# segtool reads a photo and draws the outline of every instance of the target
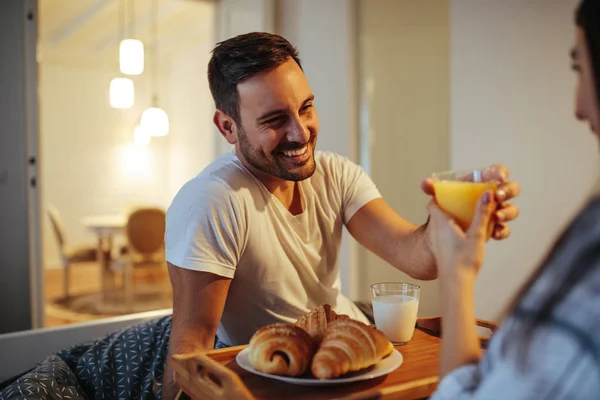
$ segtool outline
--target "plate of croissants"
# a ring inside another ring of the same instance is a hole
[[[385,375],[395,370],[402,364],[403,358],[383,333],[374,327],[352,319],[345,315],[335,313],[328,304],[318,307],[300,318],[294,323],[276,323],[262,327],[252,337],[248,346],[237,354],[236,361],[240,367],[254,374],[295,384],[314,386],[346,383],[371,379]]]

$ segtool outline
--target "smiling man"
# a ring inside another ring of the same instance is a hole
[[[173,354],[213,349],[216,334],[220,346],[246,344],[256,330],[267,324],[283,321],[291,322],[320,304],[328,303],[338,312],[364,322],[370,321],[353,302],[342,294],[338,264],[342,230],[345,225],[356,240],[400,270],[418,279],[434,279],[438,273],[430,251],[426,225],[418,227],[406,221],[385,203],[374,184],[358,165],[339,155],[315,150],[319,131],[319,121],[315,107],[315,97],[304,73],[296,49],[282,37],[265,33],[251,33],[230,39],[217,45],[208,67],[209,86],[217,108],[212,121],[235,150],[218,158],[179,191],[167,213],[166,252],[174,298],[172,328],[169,353]],[[510,233],[504,223],[516,217],[518,209],[503,202],[518,194],[518,183],[507,182],[501,185],[497,198],[501,204],[494,237],[501,240]],[[166,371],[163,394],[167,399],[172,392],[171,373]],[[502,166],[496,168],[494,177],[504,180],[509,172]],[[423,190],[431,192],[426,183]]]

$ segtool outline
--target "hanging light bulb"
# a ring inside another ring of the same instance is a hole
[[[152,62],[153,64],[151,69],[152,79],[152,88],[154,93],[152,106],[143,112],[140,121],[140,126],[153,136],[166,136],[169,132],[169,119],[167,114],[163,109],[158,106],[158,96],[157,92],[158,88],[157,80],[158,76],[158,44],[157,40],[158,20],[158,15],[157,0],[153,0],[153,7],[152,34]]]
[[[145,130],[144,128],[139,125],[134,129],[133,137],[134,135],[134,143],[137,145],[147,145],[150,143],[151,137],[150,133]]]
[[[169,130],[169,120],[167,115],[165,111],[158,107],[152,107],[145,110],[142,114],[140,122],[140,126],[149,133],[153,136],[164,136],[168,134]]]
[[[119,62],[120,70],[123,74],[130,75],[139,75],[143,73],[144,69],[144,45],[140,40],[134,39],[125,39],[120,42],[119,51]]]
[[[122,109],[126,109],[131,107],[134,103],[134,86],[133,81],[127,78],[113,78],[110,84],[110,104],[113,108]]]

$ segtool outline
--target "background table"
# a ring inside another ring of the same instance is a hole
[[[111,292],[114,281],[111,269],[112,252],[114,236],[123,232],[127,222],[127,218],[123,215],[115,214],[117,215],[102,215],[90,216],[83,219],[82,222],[87,228],[91,230],[97,235],[98,249],[98,261],[100,265],[101,284],[102,296],[103,300],[106,300],[107,293]]]

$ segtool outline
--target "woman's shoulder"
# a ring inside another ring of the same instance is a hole
[[[561,240],[565,244],[583,244],[600,239],[600,197],[594,197],[587,203],[574,219],[565,232]],[[582,243],[580,239],[586,239]]]
[[[554,325],[558,329],[565,329],[574,334],[587,337],[586,331],[596,336],[596,332],[600,330],[600,198],[595,198],[585,206],[559,240],[547,261],[544,271],[535,282],[516,310],[516,317],[527,319],[528,314],[535,315],[541,312],[550,311],[549,305],[553,304],[551,311],[547,316],[547,323]],[[593,338],[594,346],[600,346],[600,341]]]
[[[545,277],[554,276],[562,278],[569,276],[577,276],[582,273],[589,274],[600,269],[600,265],[595,267],[596,264],[600,264],[600,198],[594,198],[581,210],[557,241],[551,250],[546,260]],[[580,272],[574,274],[575,270]]]

